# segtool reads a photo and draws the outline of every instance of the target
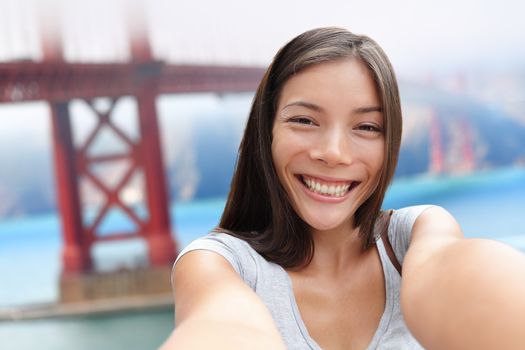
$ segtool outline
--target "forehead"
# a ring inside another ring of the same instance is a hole
[[[278,110],[286,104],[296,100],[304,100],[318,104],[326,108],[332,107],[343,108],[356,108],[363,107],[380,106],[380,100],[378,96],[377,88],[371,73],[364,63],[360,59],[351,58],[317,64],[309,67],[290,77],[284,84],[281,90],[278,103]]]

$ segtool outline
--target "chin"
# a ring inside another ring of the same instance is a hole
[[[309,217],[305,216],[307,217],[303,217],[303,221],[305,221],[313,230],[320,231],[327,231],[334,230],[343,226],[348,222],[349,218],[334,218],[330,220],[330,218],[322,217],[324,218],[318,217]]]

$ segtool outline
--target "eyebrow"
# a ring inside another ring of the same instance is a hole
[[[371,106],[369,107],[361,107],[353,110],[353,113],[358,114],[362,114],[374,112],[381,112],[383,111],[382,107],[378,106]]]
[[[282,110],[293,106],[297,106],[302,107],[318,112],[323,112],[324,110],[322,107],[316,104],[310,102],[302,101],[298,100],[300,101],[295,101],[288,104],[283,107]],[[367,107],[360,107],[353,110],[353,114],[364,114],[374,112],[381,112],[383,111],[382,107],[378,106],[371,106]]]
[[[322,107],[316,104],[308,102],[302,101],[294,101],[284,106],[282,109],[283,110],[290,107],[295,106],[304,107],[311,110],[318,112],[323,112],[324,110]]]

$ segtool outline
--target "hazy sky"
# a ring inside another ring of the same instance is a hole
[[[367,34],[380,43],[401,75],[412,75],[431,70],[460,69],[471,66],[525,68],[525,54],[525,2],[517,0],[447,0],[433,1],[417,0],[377,1],[325,0],[321,1],[275,0],[252,1],[246,0],[143,0],[142,3],[149,22],[148,28],[154,50],[158,57],[174,62],[268,64],[276,50],[295,35],[313,27],[333,25],[345,27],[357,33]],[[93,0],[87,1],[69,0],[0,0],[0,60],[20,56],[38,57],[37,5],[49,10],[52,3],[59,3],[59,9],[50,11],[62,15],[60,25],[64,30],[66,56],[73,60],[94,60],[123,59],[127,58],[126,6],[138,0]],[[44,27],[58,22],[47,20]]]
[[[398,69],[425,68],[447,65],[485,64],[496,63],[501,65],[525,60],[525,22],[523,16],[525,5],[523,1],[446,0],[436,1],[414,0],[380,1],[345,1],[339,0],[305,1],[268,0],[264,1],[223,1],[201,0],[180,2],[167,0],[159,0],[153,8],[153,17],[165,24],[165,28],[174,28],[173,37],[167,40],[181,41],[184,35],[215,48],[214,41],[224,44],[225,49],[246,50],[248,56],[251,51],[263,60],[269,60],[278,47],[295,35],[313,27],[330,25],[343,26],[357,33],[367,34],[377,40],[384,48]]]
[[[345,27],[357,33],[367,34],[380,43],[390,57],[400,77],[420,77],[436,71],[457,71],[470,67],[525,70],[525,21],[521,18],[525,12],[525,2],[517,0],[446,0],[434,1],[416,0],[378,1],[324,0],[320,1],[276,0],[253,1],[245,0],[88,0],[0,0],[0,60],[26,58],[38,59],[40,53],[39,28],[57,25],[63,29],[65,56],[72,60],[96,61],[125,60],[128,55],[126,21],[130,3],[140,3],[148,23],[148,29],[154,51],[158,58],[175,62],[246,64],[267,65],[277,49],[294,36],[313,27],[333,25]],[[48,114],[43,103],[25,104],[23,111],[5,105],[1,107],[1,115],[25,114]],[[9,118],[10,122],[28,128],[27,118]],[[45,12],[59,15],[39,22]],[[34,124],[35,131],[42,127]]]

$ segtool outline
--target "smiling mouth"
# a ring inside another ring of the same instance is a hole
[[[323,181],[319,179],[304,175],[297,175],[297,177],[300,181],[306,188],[312,192],[325,196],[338,198],[343,197],[360,183],[356,181],[347,181],[329,182]]]

